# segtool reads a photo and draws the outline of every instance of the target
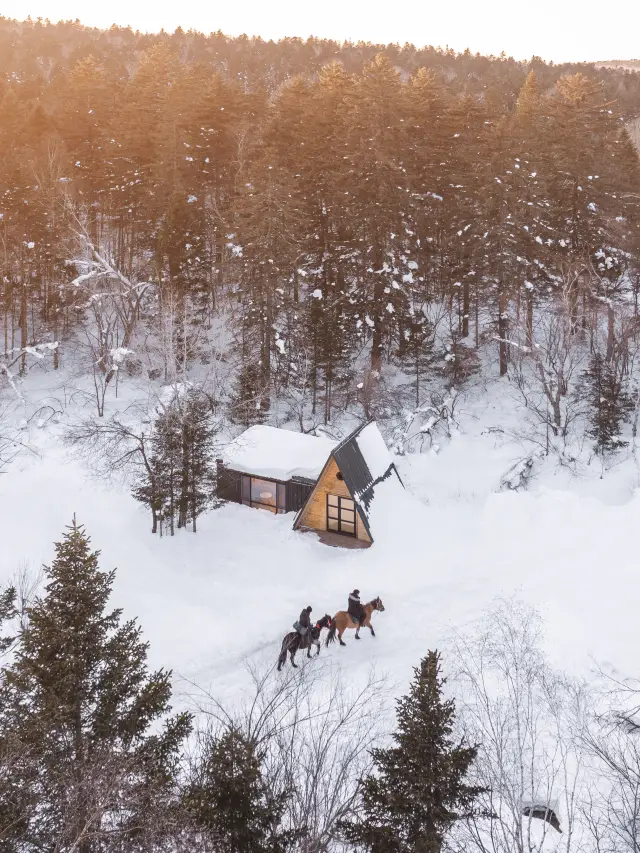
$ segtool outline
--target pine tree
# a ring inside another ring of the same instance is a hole
[[[350,244],[353,232],[345,183],[350,173],[348,153],[349,104],[353,98],[355,82],[339,63],[331,63],[319,70],[318,79],[311,91],[312,99],[306,120],[306,132],[299,147],[300,173],[306,203],[300,265],[307,294],[294,294],[295,302],[301,303],[298,309],[305,322],[301,332],[309,344],[310,378],[313,415],[324,391],[324,422],[329,423],[339,390],[345,390],[351,373],[348,357],[352,351],[356,335],[356,323],[360,318],[353,295],[357,274],[357,256]]]
[[[439,853],[448,830],[459,820],[472,811],[475,799],[482,793],[481,789],[465,783],[465,778],[477,754],[477,747],[466,747],[457,743],[454,735],[455,707],[453,700],[445,700],[442,694],[445,682],[440,673],[440,658],[438,653],[429,651],[416,672],[408,695],[399,700],[396,714],[399,727],[393,736],[394,746],[371,750],[376,772],[363,778],[357,818],[342,825],[346,840],[356,847],[378,853]]]
[[[359,268],[354,302],[359,313],[360,329],[371,336],[370,369],[375,376],[381,373],[385,345],[397,329],[394,312],[389,310],[389,296],[397,273],[395,259],[402,254],[404,239],[403,211],[409,189],[404,162],[405,144],[402,86],[399,74],[385,55],[379,54],[364,69],[350,95],[351,120],[348,129],[345,152],[349,168],[345,176],[345,209],[352,222],[351,250],[358,254]]]
[[[9,586],[0,592],[0,629],[3,628],[4,623],[12,619],[16,614],[16,591],[13,586]],[[10,648],[14,641],[13,636],[4,636],[0,633],[0,656]]]
[[[232,397],[230,413],[231,420],[246,427],[264,423],[268,415],[269,407],[269,389],[265,387],[263,380],[263,372],[261,362],[253,347],[247,346],[246,350],[242,347],[242,358]]]
[[[147,460],[148,464],[132,492],[134,498],[149,507],[153,519],[152,532],[164,534],[165,525],[169,527],[170,535],[174,535],[176,517],[178,508],[182,462],[181,419],[176,405],[170,405],[167,409],[159,413],[154,425],[154,432],[151,441],[151,450]]]
[[[183,529],[191,521],[193,532],[197,532],[197,517],[214,502],[215,484],[214,446],[215,428],[208,399],[194,388],[183,394],[176,392],[173,400],[157,417],[151,442],[151,449],[144,472],[133,489],[133,497],[150,508],[153,522],[152,533],[162,532],[165,526],[169,527],[170,534],[174,535],[176,526]]]
[[[189,715],[167,716],[171,691],[169,671],[147,671],[147,649],[135,620],[123,622],[120,610],[107,610],[115,573],[99,571],[98,552],[91,551],[89,538],[75,520],[55,547],[56,557],[46,571],[46,595],[29,607],[16,659],[4,672],[0,724],[0,738],[19,748],[20,760],[5,769],[0,800],[10,799],[21,819],[15,825],[4,828],[3,843],[20,844],[20,849],[76,849],[85,853],[119,850],[126,839],[132,846],[152,833],[160,838],[172,811],[179,806],[175,790],[177,753],[191,726]]]
[[[414,388],[414,402],[416,407],[420,405],[423,387],[427,380],[434,361],[434,353],[435,327],[428,317],[425,311],[426,306],[419,304],[415,305],[409,302],[408,309],[403,319],[398,350],[398,362],[412,372]]]
[[[589,405],[589,428],[586,433],[595,440],[595,452],[601,455],[624,447],[627,442],[620,438],[621,426],[633,409],[633,402],[621,378],[617,376],[613,364],[605,359],[601,353],[595,351],[590,360],[589,367],[583,375],[587,388],[587,397]]]
[[[182,475],[179,519],[178,526],[185,527],[190,520],[193,532],[197,530],[197,518],[204,510],[212,505],[215,485],[214,478],[214,441],[215,431],[209,402],[202,394],[193,391],[187,395],[182,413]]]
[[[291,848],[301,832],[280,829],[286,801],[285,794],[273,795],[263,776],[261,759],[252,742],[232,727],[216,738],[206,747],[195,777],[185,795],[186,806],[198,831],[210,840],[218,853],[284,853]]]

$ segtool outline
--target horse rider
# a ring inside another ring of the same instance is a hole
[[[301,611],[298,621],[294,624],[294,628],[304,641],[308,633],[311,626],[311,619],[310,615],[312,611],[312,606],[308,606]]]
[[[349,594],[348,603],[348,613],[351,618],[356,624],[356,631],[355,638],[360,639],[359,634],[359,630],[362,622],[366,616],[366,611],[360,600],[360,592],[358,589],[354,589],[352,593]]]

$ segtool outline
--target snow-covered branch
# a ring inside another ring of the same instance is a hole
[[[14,393],[19,400],[23,399],[22,395],[17,383],[17,379],[12,369],[18,362],[22,361],[23,365],[21,372],[24,373],[26,369],[26,357],[29,356],[39,361],[43,361],[48,353],[55,351],[59,347],[59,342],[53,342],[41,343],[14,349],[6,352],[3,357],[0,357],[0,375],[3,375]]]

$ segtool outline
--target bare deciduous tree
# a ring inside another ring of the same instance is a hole
[[[308,853],[325,853],[341,843],[336,831],[337,823],[350,815],[356,798],[359,779],[372,767],[369,751],[384,730],[387,690],[385,681],[371,672],[362,685],[350,688],[333,667],[313,663],[274,679],[273,668],[263,669],[250,666],[251,686],[240,705],[229,707],[209,695],[198,697],[198,708],[205,713],[206,723],[200,734],[202,744],[229,727],[241,732],[261,751],[266,779],[274,794],[287,793],[286,823],[289,827],[306,830],[301,849]]]
[[[488,790],[483,810],[488,817],[469,821],[459,833],[456,849],[481,851],[485,853],[535,853],[542,850],[547,838],[561,830],[561,838],[555,840],[555,848],[568,852],[583,850],[584,828],[579,819],[579,791],[584,778],[584,753],[577,730],[584,725],[586,710],[582,685],[553,672],[542,654],[539,618],[534,611],[514,601],[501,601],[491,610],[476,633],[454,636],[453,658],[457,673],[456,683],[461,692],[459,712],[467,738],[481,745],[475,767],[478,783]]]
[[[636,679],[618,679],[608,676],[605,681],[605,689],[599,700],[598,713],[593,714],[592,723],[584,737],[585,746],[591,759],[593,780],[583,806],[584,819],[589,829],[593,848],[599,853],[633,853],[640,851],[640,685]]]
[[[543,427],[548,435],[565,440],[582,412],[581,402],[574,393],[574,384],[585,361],[586,354],[584,345],[575,334],[572,317],[571,294],[565,289],[561,298],[542,315],[534,327],[530,344],[527,330],[522,328],[521,340],[510,341],[514,354],[512,360],[511,377],[527,410],[531,413],[536,424]]]

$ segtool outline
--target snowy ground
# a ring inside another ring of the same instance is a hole
[[[637,535],[640,510],[636,468],[629,459],[600,480],[596,471],[579,480],[549,465],[526,493],[499,492],[500,477],[523,449],[486,429],[518,415],[502,386],[496,386],[491,407],[484,400],[468,401],[461,414],[461,433],[434,452],[399,459],[400,472],[414,498],[393,520],[393,535],[382,536],[369,551],[344,551],[323,546],[311,535],[291,531],[292,518],[231,505],[205,515],[195,536],[189,531],[163,540],[150,534],[149,517],[125,490],[96,481],[61,445],[61,425],[31,430],[30,438],[40,455],[21,456],[0,479],[0,582],[7,581],[25,563],[34,571],[52,558],[54,543],[75,512],[102,553],[102,568],[119,567],[113,603],[124,608],[125,616],[137,616],[150,643],[151,664],[174,669],[177,692],[190,693],[192,681],[222,697],[230,696],[245,680],[244,660],[275,661],[283,637],[303,606],[312,604],[315,616],[345,608],[347,593],[357,585],[366,599],[381,595],[387,611],[375,615],[376,639],[364,632],[360,644],[347,635],[347,648],[322,649],[322,656],[357,676],[374,665],[378,673],[389,673],[399,689],[405,689],[412,668],[429,648],[445,646],[448,633],[475,620],[495,597],[515,595],[539,608],[545,620],[547,649],[553,662],[571,672],[587,673],[595,662],[611,664],[626,674],[636,674],[640,577],[637,564]]]

